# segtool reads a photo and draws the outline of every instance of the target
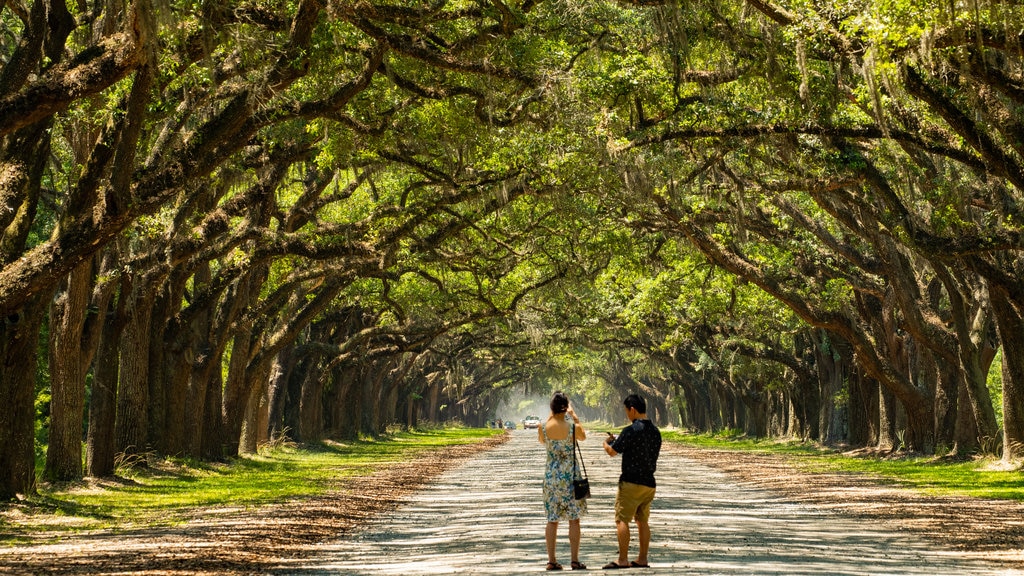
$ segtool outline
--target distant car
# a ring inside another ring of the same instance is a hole
[[[506,421],[504,424],[504,428],[508,430],[514,430],[516,429],[516,425],[514,422],[510,421]]]
[[[523,420],[523,424],[525,429],[535,429],[539,427],[541,422],[539,417],[533,416],[529,416]]]

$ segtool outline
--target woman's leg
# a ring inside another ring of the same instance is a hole
[[[579,562],[579,552],[581,536],[580,519],[579,519],[569,521],[569,536],[571,552],[571,562]]]
[[[556,563],[556,539],[558,524],[557,520],[556,522],[548,522],[546,527],[545,534],[546,544],[549,563]]]

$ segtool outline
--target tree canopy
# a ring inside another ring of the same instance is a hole
[[[217,4],[139,0],[70,5],[58,0],[7,0],[0,11],[0,352],[0,494],[31,491],[36,445],[47,447],[45,475],[53,480],[112,474],[117,454],[161,453],[220,459],[281,435],[304,441],[382,432],[390,425],[454,419],[481,425],[513,391],[543,393],[563,387],[600,416],[612,416],[622,394],[640,390],[661,423],[925,451],[996,451],[1019,458],[1024,440],[1024,235],[1024,81],[1020,6],[1002,2],[642,0],[231,1]],[[994,397],[988,385],[994,371],[1002,381]]]

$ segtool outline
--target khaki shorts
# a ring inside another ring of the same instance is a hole
[[[627,523],[634,519],[638,522],[646,523],[649,519],[651,506],[655,493],[655,488],[627,482],[620,482],[615,503],[615,520]]]

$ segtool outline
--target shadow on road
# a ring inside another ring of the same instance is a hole
[[[1021,574],[970,561],[914,536],[886,530],[873,524],[782,500],[767,492],[736,484],[721,473],[693,461],[666,453],[659,462],[657,495],[652,512],[651,570],[631,569],[629,573],[720,575],[952,575],[972,576]],[[546,561],[544,538],[545,515],[541,498],[544,452],[533,430],[516,430],[508,442],[442,475],[398,509],[385,515],[349,539],[322,546],[318,555],[294,561],[282,560],[275,574],[368,574],[391,575],[436,574],[534,574],[543,571]],[[594,495],[582,524],[581,560],[594,571],[617,556],[612,511],[620,460],[606,457],[596,437],[581,444]],[[559,560],[569,567],[567,525],[559,526]],[[635,556],[635,530],[631,558]]]

